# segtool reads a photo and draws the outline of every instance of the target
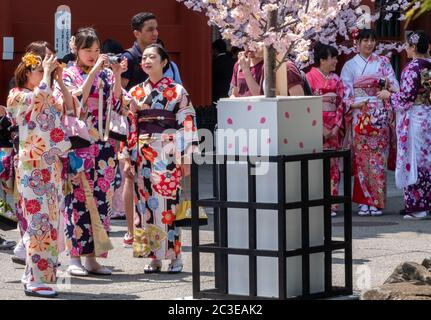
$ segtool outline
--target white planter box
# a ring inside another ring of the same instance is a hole
[[[270,99],[262,97],[250,97],[237,99],[221,99],[218,105],[217,153],[228,155],[251,155],[264,156],[304,154],[323,151],[322,114],[322,97],[281,97]],[[257,210],[257,249],[268,250],[278,250],[278,228],[277,211],[265,210]],[[258,257],[257,262],[258,296],[267,297],[278,297],[278,258],[266,257]],[[249,295],[249,260],[247,256],[230,255],[228,259],[228,280],[229,294]],[[228,246],[234,248],[248,248],[248,211],[243,209],[228,209]],[[246,163],[227,163],[228,201],[248,202],[247,167]],[[277,163],[269,165],[266,174],[256,176],[257,202],[277,203]],[[286,245],[288,250],[301,248],[301,210],[286,210]],[[287,258],[287,297],[302,295],[302,257]],[[286,165],[286,196],[287,202],[301,201],[300,163],[291,163]],[[309,186],[310,200],[323,198],[323,162],[319,160],[310,162],[309,169]],[[324,292],[324,254],[320,253],[310,256],[311,293]],[[310,246],[324,245],[323,207],[310,208]]]

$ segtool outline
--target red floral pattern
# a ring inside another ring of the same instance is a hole
[[[47,260],[43,259],[41,259],[38,263],[37,265],[39,269],[39,270],[44,271],[48,269],[49,265]]]
[[[169,101],[171,101],[177,98],[178,96],[177,92],[176,92],[175,88],[169,87],[168,87],[164,90],[163,94],[163,98],[164,97]]]
[[[38,213],[41,209],[41,205],[40,205],[39,201],[33,199],[26,202],[26,208],[27,212],[34,215],[34,214]]]
[[[162,223],[168,225],[172,225],[172,224],[175,220],[175,216],[172,211],[173,210],[169,210],[162,213]]]
[[[55,128],[55,129],[51,131],[50,136],[52,141],[56,143],[59,143],[64,139],[65,135],[63,131],[64,130],[58,129],[60,128]]]
[[[160,172],[154,172],[155,178],[153,179],[159,182],[152,185],[155,192],[164,197],[171,199],[175,199],[177,195],[177,190],[179,185],[181,181],[181,177],[182,175],[181,170],[176,169],[172,171]]]
[[[167,236],[160,238],[156,233],[147,244],[148,250],[139,255],[160,259],[175,259],[181,252],[180,230],[175,223],[175,211],[180,199],[180,190],[182,175],[180,168],[176,162],[171,159],[172,155],[182,155],[190,144],[197,140],[192,140],[196,135],[195,111],[191,103],[190,97],[182,86],[177,84],[171,78],[164,78],[156,84],[147,81],[130,90],[130,96],[124,99],[129,101],[130,108],[136,116],[137,111],[149,109],[166,110],[175,113],[177,128],[176,134],[155,134],[151,136],[145,135],[139,135],[135,117],[129,116],[131,127],[127,144],[123,153],[136,163],[137,184],[136,201],[136,211],[139,215],[142,227],[147,233],[155,228]],[[141,90],[146,93],[143,96]]]
[[[149,147],[143,147],[142,150],[142,154],[143,154],[145,159],[151,163],[154,163],[155,160],[158,155],[158,154],[153,148]]]

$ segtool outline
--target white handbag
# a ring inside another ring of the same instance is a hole
[[[112,90],[111,88],[107,104],[107,108],[106,127],[103,131],[103,86],[99,86],[99,109],[98,107],[99,115],[99,122],[98,124],[99,134],[103,141],[107,141],[109,138],[126,143],[129,131],[128,124],[127,120],[125,116],[119,114],[112,109]]]

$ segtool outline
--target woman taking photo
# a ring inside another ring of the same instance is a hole
[[[57,241],[60,230],[58,230],[61,193],[61,173],[62,165],[59,157],[70,149],[70,145],[60,120],[66,105],[68,110],[72,108],[72,98],[62,80],[62,69],[59,65],[55,56],[29,51],[25,55],[15,72],[16,83],[17,87],[11,90],[8,98],[7,109],[10,117],[18,127],[19,135],[18,161],[16,167],[16,178],[19,197],[19,204],[28,224],[23,237],[26,250],[26,266],[22,281],[25,286],[25,293],[30,296],[47,297],[53,297],[58,294],[45,284],[56,282],[56,271],[58,263],[58,254]],[[55,77],[61,90],[61,95],[53,95],[53,81]]]
[[[163,47],[158,44],[152,44],[144,50],[142,58],[142,69],[149,75],[148,79],[130,90],[130,109],[135,116],[137,126],[135,131],[130,134],[127,151],[130,160],[126,161],[125,172],[129,175],[135,175],[136,209],[140,219],[140,229],[135,230],[134,255],[151,258],[151,263],[144,268],[144,273],[157,273],[161,271],[163,259],[171,260],[168,270],[169,274],[182,272],[183,266],[181,258],[181,243],[180,230],[175,224],[175,216],[179,201],[181,182],[184,176],[188,175],[188,164],[190,164],[190,153],[196,138],[195,112],[188,94],[183,87],[170,78],[164,77],[164,72],[169,66],[169,56]],[[142,231],[143,240],[141,249],[135,238],[138,231]],[[131,166],[130,159],[135,166]]]
[[[389,60],[374,53],[376,45],[376,35],[372,29],[360,29],[357,41],[358,54],[344,65],[341,75],[345,90],[344,99],[347,113],[351,113],[352,123],[346,126],[352,127],[352,132],[345,132],[353,135],[352,147],[353,151],[353,167],[354,179],[353,202],[359,203],[359,215],[363,216],[367,215],[378,216],[383,215],[382,211],[385,207],[386,195],[386,175],[387,161],[390,148],[391,126],[394,118],[391,106],[380,99],[377,95],[381,89],[386,88],[393,93],[400,89]]]
[[[122,91],[121,84],[121,76],[127,65],[124,60],[120,63],[110,64],[108,56],[100,53],[100,41],[94,29],[90,28],[81,28],[76,34],[72,42],[77,57],[75,62],[65,70],[63,77],[65,83],[69,90],[80,100],[80,104],[76,109],[76,115],[86,122],[91,140],[91,146],[87,148],[82,148],[69,153],[69,179],[71,183],[71,190],[66,196],[65,203],[67,216],[66,221],[66,247],[70,253],[70,265],[67,271],[74,276],[86,276],[90,273],[101,275],[110,275],[111,271],[97,262],[96,256],[107,257],[107,252],[96,252],[95,248],[99,243],[99,239],[95,235],[95,231],[101,224],[105,230],[109,232],[112,203],[114,188],[117,183],[117,143],[111,139],[106,139],[106,130],[110,130],[106,117],[109,107],[115,112],[121,112]],[[81,262],[81,256],[87,257],[84,266]]]
[[[14,250],[14,254],[12,257],[12,261],[17,264],[25,265],[26,255],[25,245],[23,244],[22,237],[27,229],[27,221],[23,214],[21,207],[18,203],[14,203],[13,199],[13,195],[15,192],[17,187],[15,182],[15,175],[17,164],[18,164],[16,155],[18,154],[18,150],[8,149],[3,150],[9,155],[9,163],[11,168],[9,178],[6,182],[11,193],[12,200],[10,202],[12,208],[16,214],[21,238]],[[38,56],[55,55],[55,49],[51,44],[45,41],[35,41],[28,45],[25,52],[28,53],[33,53]],[[17,125],[15,120],[11,118],[12,125],[11,129],[12,133],[12,141],[14,136],[15,138]],[[13,87],[16,87],[16,79],[15,78],[10,82],[13,83]],[[59,90],[54,90],[54,95],[58,93],[61,95],[61,89]],[[67,154],[62,154],[61,159],[67,158]],[[62,198],[60,202],[64,203],[63,195],[61,194]],[[16,143],[14,148],[18,148],[18,143]],[[57,89],[59,89],[57,85]]]
[[[391,93],[386,90],[380,92],[379,97],[390,101],[397,114],[397,127],[398,149],[396,172],[396,183],[399,188],[404,188],[406,219],[421,219],[426,217],[431,207],[431,161],[430,157],[431,129],[431,103],[430,98],[431,84],[431,60],[429,55],[430,47],[430,38],[424,32],[414,32],[407,38],[406,51],[408,58],[412,59],[404,69],[401,76],[401,87],[399,93]]]

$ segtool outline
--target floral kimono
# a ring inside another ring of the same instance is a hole
[[[388,58],[372,54],[367,60],[358,54],[344,65],[341,76],[344,85],[346,110],[351,114],[352,119],[350,132],[346,133],[353,135],[352,149],[354,162],[353,163],[354,182],[353,201],[357,203],[376,207],[381,210],[385,207],[386,189],[386,172],[391,140],[391,126],[394,119],[392,108],[388,103],[384,103],[375,96],[381,90],[379,86],[380,79],[385,79],[389,88],[393,91],[398,91],[399,86]],[[350,110],[351,105],[369,100],[365,113],[358,109]]]
[[[178,162],[196,139],[195,110],[192,105],[189,95],[181,85],[177,84],[171,79],[165,77],[156,84],[148,80],[130,90],[131,99],[130,107],[136,119],[130,134],[127,149],[132,161],[136,164],[135,199],[137,212],[140,216],[143,233],[143,256],[160,260],[165,259],[173,260],[180,257],[181,249],[180,229],[175,226],[175,216],[179,200],[182,177],[182,170]],[[151,123],[150,117],[141,114],[148,112],[165,112],[167,117],[172,116],[170,128],[174,130],[170,133],[150,129],[152,125],[164,125],[156,121]]]
[[[119,112],[121,108],[121,99],[116,100],[112,92],[114,80],[111,70],[105,68],[94,80],[87,102],[82,106],[78,107],[77,113],[87,124],[91,140],[91,147],[79,149],[69,153],[69,173],[70,189],[65,198],[66,217],[65,218],[66,248],[73,257],[94,254],[94,240],[92,234],[92,224],[89,210],[86,205],[85,188],[81,180],[77,178],[79,174],[84,173],[93,192],[93,196],[96,201],[99,216],[105,230],[109,231],[114,191],[120,179],[118,168],[118,162],[116,154],[117,150],[116,142],[112,139],[104,140],[103,138],[106,125],[106,116],[109,105],[115,111]],[[79,100],[83,99],[81,89],[88,75],[78,65],[74,64],[64,71],[63,78],[65,84]],[[103,105],[103,110],[99,111],[99,96]],[[106,257],[107,253],[101,256]]]
[[[71,145],[67,138],[60,120],[63,108],[63,100],[54,98],[51,88],[43,82],[33,91],[16,88],[11,90],[8,98],[7,109],[10,116],[19,127],[19,149],[16,168],[16,179],[19,196],[19,204],[27,221],[27,226],[23,238],[27,253],[26,267],[23,279],[24,283],[55,283],[58,254],[57,244],[61,193],[61,176],[62,164],[59,157],[70,149]]]
[[[0,188],[9,193],[13,192],[13,160],[14,154],[10,139],[13,138],[8,135],[9,126],[11,122],[7,114],[0,118]]]
[[[344,94],[344,87],[339,77],[334,72],[327,76],[325,76],[318,68],[313,68],[307,73],[306,77],[312,91],[313,95],[319,96],[323,96],[323,132],[324,150],[339,150],[343,147],[344,129],[344,106],[343,102]],[[339,159],[331,159],[331,168],[330,172],[331,178],[331,191],[332,195],[337,196],[339,192],[340,176]],[[335,211],[338,206],[334,205],[333,210]],[[334,131],[336,131],[334,136]]]
[[[431,116],[430,83],[431,60],[425,59],[413,59],[405,68],[402,73],[401,80],[401,87],[400,92],[392,95],[391,100],[393,107],[397,114],[397,125],[398,151],[396,171],[396,183],[399,188],[404,188],[404,197],[407,213],[431,210]]]

